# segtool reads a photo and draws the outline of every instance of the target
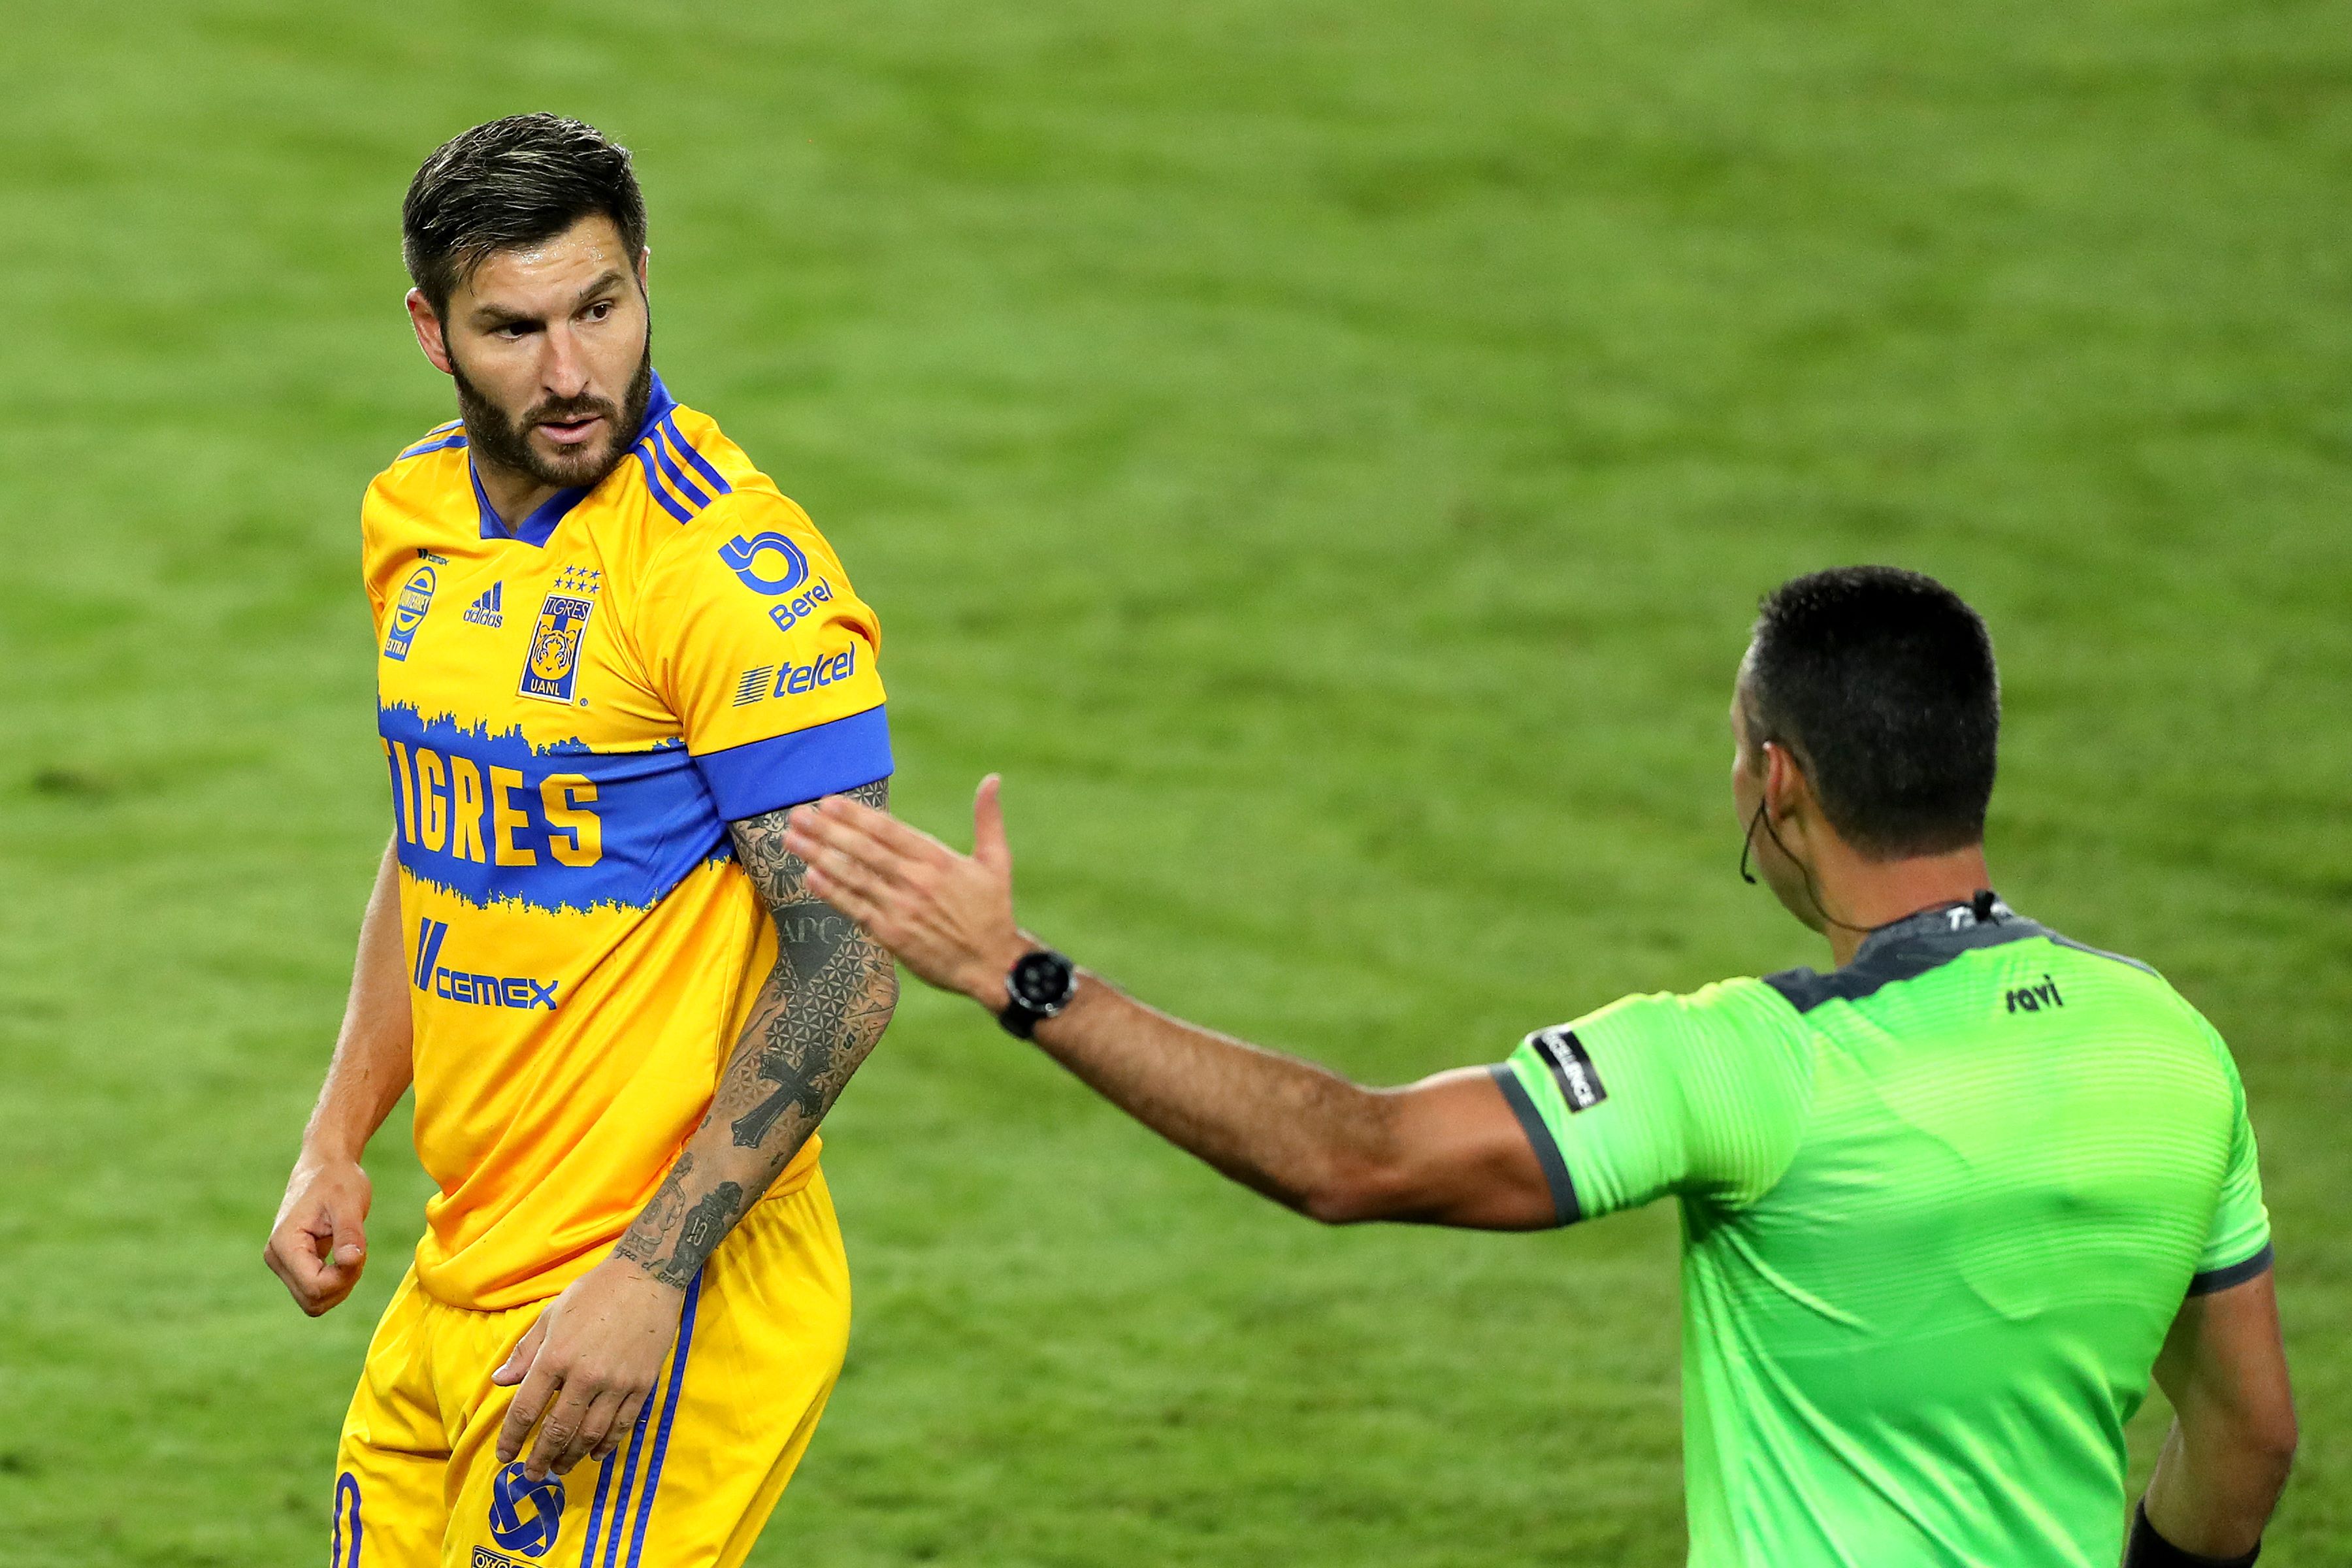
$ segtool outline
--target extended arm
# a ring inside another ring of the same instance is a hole
[[[347,1006],[326,1078],[265,1249],[264,1258],[305,1312],[317,1317],[345,1300],[361,1278],[366,1252],[364,1226],[372,1189],[360,1162],[367,1143],[409,1086],[413,1072],[411,1016],[400,917],[396,846],[388,844],[363,917]]]
[[[1555,1204],[1534,1151],[1502,1092],[1484,1069],[1459,1069],[1391,1091],[1364,1089],[1322,1068],[1201,1028],[1145,1006],[1089,974],[1067,1009],[1036,1027],[1036,1043],[1097,1090],[1167,1139],[1267,1196],[1328,1224],[1386,1218],[1488,1228],[1532,1228],[1555,1223]],[[975,809],[975,856],[965,857],[890,817],[840,796],[793,812],[786,844],[808,864],[811,888],[842,908],[930,984],[963,993],[993,1013],[1004,1005],[1003,978],[1015,958],[1038,945],[1017,930],[996,781],[983,783]]]
[[[2174,1407],[2175,1418],[2144,1501],[2147,1523],[2167,1542],[2183,1552],[2228,1562],[2254,1550],[2286,1481],[2297,1439],[2297,1425],[2279,1327],[2273,1276],[2267,1271],[2234,1287],[2189,1299],[2176,1318],[2154,1373]]]
[[[810,889],[803,864],[784,847],[786,813],[778,811],[732,825],[737,857],[761,894],[778,931],[778,958],[726,1067],[709,1109],[651,1200],[604,1262],[561,1295],[528,1332],[494,1380],[520,1387],[499,1435],[500,1460],[514,1459],[535,1424],[546,1417],[525,1466],[532,1478],[570,1469],[583,1456],[608,1454],[628,1429],[675,1337],[684,1291],[706,1259],[796,1154],[881,1037],[895,1006],[898,979],[888,953]],[[881,780],[852,793],[879,816],[887,804],[887,782]]]

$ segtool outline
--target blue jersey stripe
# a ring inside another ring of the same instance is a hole
[[[631,450],[643,468],[647,488],[655,499],[681,524],[692,521],[693,514],[686,510],[667,492],[656,475],[652,458],[648,456],[644,442]]]
[[[650,1514],[656,1497],[667,1444],[681,1396],[682,1383],[690,1352],[703,1273],[698,1269],[688,1288],[683,1306],[679,1331],[674,1354],[665,1408],[658,1424],[645,1491],[640,1499],[627,1561],[627,1568],[639,1568],[640,1557],[647,1531]]]
[[[663,440],[661,430],[657,427],[644,442],[653,452],[664,473],[667,475],[677,493],[698,510],[709,504],[711,498],[690,480],[670,454]]]
[[[618,1468],[616,1453],[606,1458],[600,1465],[600,1472],[580,1560],[580,1568],[593,1568],[593,1556],[602,1525],[614,1470]]]
[[[660,422],[660,427],[676,451],[696,468],[718,494],[731,493],[732,487],[709,462],[682,437],[674,422],[674,415],[665,414]]]
[[[634,1426],[618,1491],[610,1521],[616,1526],[625,1522],[629,1502],[634,1490],[638,1463],[643,1452],[655,1399],[650,1396],[641,1407]],[[617,1527],[611,1530],[605,1543],[602,1568],[614,1568],[625,1530]],[[588,1561],[583,1556],[583,1568]]]
[[[347,1470],[340,1476],[337,1484],[332,1526],[331,1563],[333,1568],[362,1568],[362,1529],[361,1488],[356,1477]],[[349,1552],[347,1558],[343,1550],[346,1510],[343,1498],[348,1490]]]
[[[467,437],[460,430],[452,434],[424,441],[401,452],[395,461],[446,449],[464,448],[467,444]]]

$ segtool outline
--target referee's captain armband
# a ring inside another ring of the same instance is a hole
[[[1796,1153],[1811,1089],[1810,1038],[1785,1004],[1759,981],[1737,979],[1690,994],[1631,996],[1570,1023],[1534,1031],[1493,1073],[1529,1138],[1549,1181],[1560,1225],[1637,1206],[1671,1194],[1694,1201],[1737,1208],[1769,1192]]]

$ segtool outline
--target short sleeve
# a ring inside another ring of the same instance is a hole
[[[2273,1257],[2271,1227],[2262,1191],[2255,1137],[2250,1122],[2242,1083],[2225,1046],[2216,1035],[2212,1042],[2225,1067],[2233,1103],[2230,1150],[2207,1240],[2189,1290],[2192,1296],[2226,1289],[2258,1276],[2271,1266]]]
[[[635,633],[656,689],[678,719],[688,751],[725,820],[740,820],[873,782],[893,772],[883,687],[876,667],[880,639],[877,617],[855,594],[836,556],[797,506],[771,491],[739,490],[704,513],[651,564]]]
[[[1734,1207],[1752,1202],[1774,1186],[1793,1159],[1811,1098],[1811,1038],[1789,1006],[1758,982],[1738,980],[1685,995],[1632,996],[1571,1023],[1537,1030],[1494,1072],[1550,1178],[1559,1224],[1636,1207],[1669,1194]]]

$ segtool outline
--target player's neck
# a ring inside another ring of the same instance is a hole
[[[1814,879],[1824,911],[1834,919],[1824,926],[1837,966],[1849,963],[1870,931],[1930,907],[1965,901],[1991,885],[1981,844],[1946,853],[1889,860],[1871,860],[1841,845],[1814,866]]]
[[[526,474],[481,458],[478,455],[473,465],[484,495],[494,512],[509,531],[558,492],[561,487],[547,484]]]

